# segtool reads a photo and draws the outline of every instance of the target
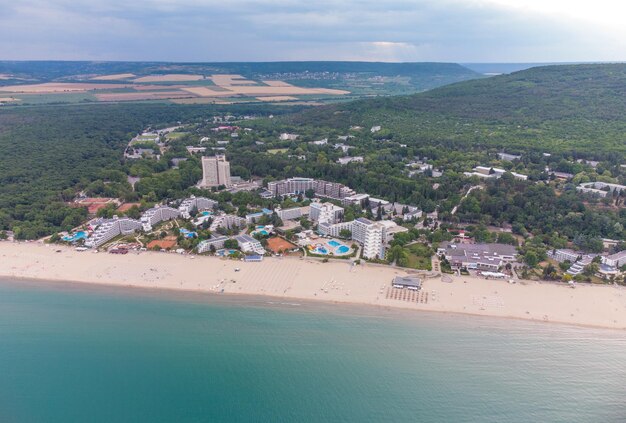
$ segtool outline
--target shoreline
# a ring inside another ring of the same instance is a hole
[[[71,248],[34,242],[28,243],[0,242],[0,277],[16,280],[28,280],[44,284],[50,282],[91,286],[158,291],[163,293],[176,292],[192,295],[199,293],[220,296],[262,297],[279,301],[312,301],[329,304],[360,305],[376,309],[395,309],[517,319],[530,321],[622,330],[626,329],[626,289],[612,286],[578,286],[574,289],[562,285],[533,282],[513,284],[497,280],[489,280],[473,277],[452,277],[452,282],[442,282],[440,278],[426,279],[419,294],[411,291],[391,289],[391,280],[396,276],[410,273],[401,268],[363,265],[353,267],[347,262],[327,262],[285,257],[279,258],[270,257],[259,263],[249,263],[219,258],[155,252],[131,253],[124,255],[75,251]]]

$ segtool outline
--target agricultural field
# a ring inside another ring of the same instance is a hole
[[[428,63],[404,64],[344,62],[215,63],[199,63],[195,64],[131,62],[124,63],[102,62],[0,62],[0,98],[13,100],[2,100],[2,105],[27,106],[39,104],[65,104],[91,102],[155,102],[181,104],[279,103],[290,106],[305,104],[312,105],[347,101],[373,95],[408,94],[452,82],[481,77],[476,73],[456,64],[432,64]],[[69,97],[68,93],[81,94]]]

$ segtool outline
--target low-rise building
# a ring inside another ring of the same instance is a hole
[[[548,256],[561,263],[567,261],[573,263],[580,259],[586,255],[584,253],[575,251],[570,249],[556,249],[547,252]]]
[[[275,209],[275,211],[279,217],[283,220],[292,220],[300,218],[302,215],[302,211],[301,207],[293,207],[295,208],[281,209],[279,208]]]
[[[611,266],[617,269],[619,269],[625,265],[626,265],[626,250],[607,256],[602,257],[602,263],[608,266]]]
[[[507,161],[519,160],[522,156],[521,155],[517,155],[505,153],[497,153],[497,155],[500,160]]]
[[[422,283],[421,279],[417,277],[407,276],[395,276],[392,282],[392,287],[401,289],[403,288],[407,288],[411,290],[420,290]]]
[[[590,182],[586,183],[583,183],[576,187],[577,192],[595,195],[603,198],[610,194],[614,192],[620,193],[622,190],[626,189],[626,186],[622,185],[602,182]]]
[[[300,135],[295,134],[285,133],[281,133],[279,137],[279,139],[285,141],[287,140],[292,141],[296,140],[299,136]]]
[[[258,212],[250,213],[246,215],[245,220],[247,224],[251,224],[256,223],[264,216],[271,216],[273,213],[273,211],[265,208]]]
[[[238,242],[239,248],[244,252],[249,252],[262,255],[265,254],[265,250],[259,241],[248,235],[244,234],[235,237],[234,239]]]
[[[201,241],[197,247],[197,251],[199,254],[211,251],[211,245],[216,250],[224,247],[224,242],[230,238],[223,236],[212,236],[210,239]]]
[[[341,232],[345,230],[350,231],[352,237],[354,221],[350,221],[348,222],[341,222],[333,224],[329,223],[320,223],[318,226],[318,232],[320,235],[334,237],[341,237]]]
[[[469,176],[476,176],[482,178],[490,178],[497,179],[501,178],[503,174],[508,172],[504,169],[492,167],[480,166],[476,166],[472,172],[464,172],[464,175]],[[510,172],[513,177],[520,180],[527,180],[528,176],[513,172]]]
[[[456,244],[448,242],[444,242],[438,248],[437,253],[447,259],[453,268],[463,268],[485,270],[497,270],[506,263],[515,261],[517,256],[516,247],[505,244]]]
[[[354,156],[352,157],[343,157],[338,159],[338,163],[342,165],[345,165],[354,162],[358,163],[362,163],[364,160],[362,156]]]

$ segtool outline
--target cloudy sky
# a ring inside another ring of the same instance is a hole
[[[0,60],[44,59],[87,60],[240,61],[321,60],[500,62],[626,61],[626,1],[618,0],[255,0],[0,0]]]

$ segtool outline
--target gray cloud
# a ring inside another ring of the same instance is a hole
[[[0,0],[0,59],[63,59],[207,61],[284,60],[484,61],[549,61],[626,60],[626,43],[623,38],[590,23],[496,5],[487,0],[322,0],[318,1],[302,0],[138,0],[132,1],[112,0],[95,2],[90,0]]]

